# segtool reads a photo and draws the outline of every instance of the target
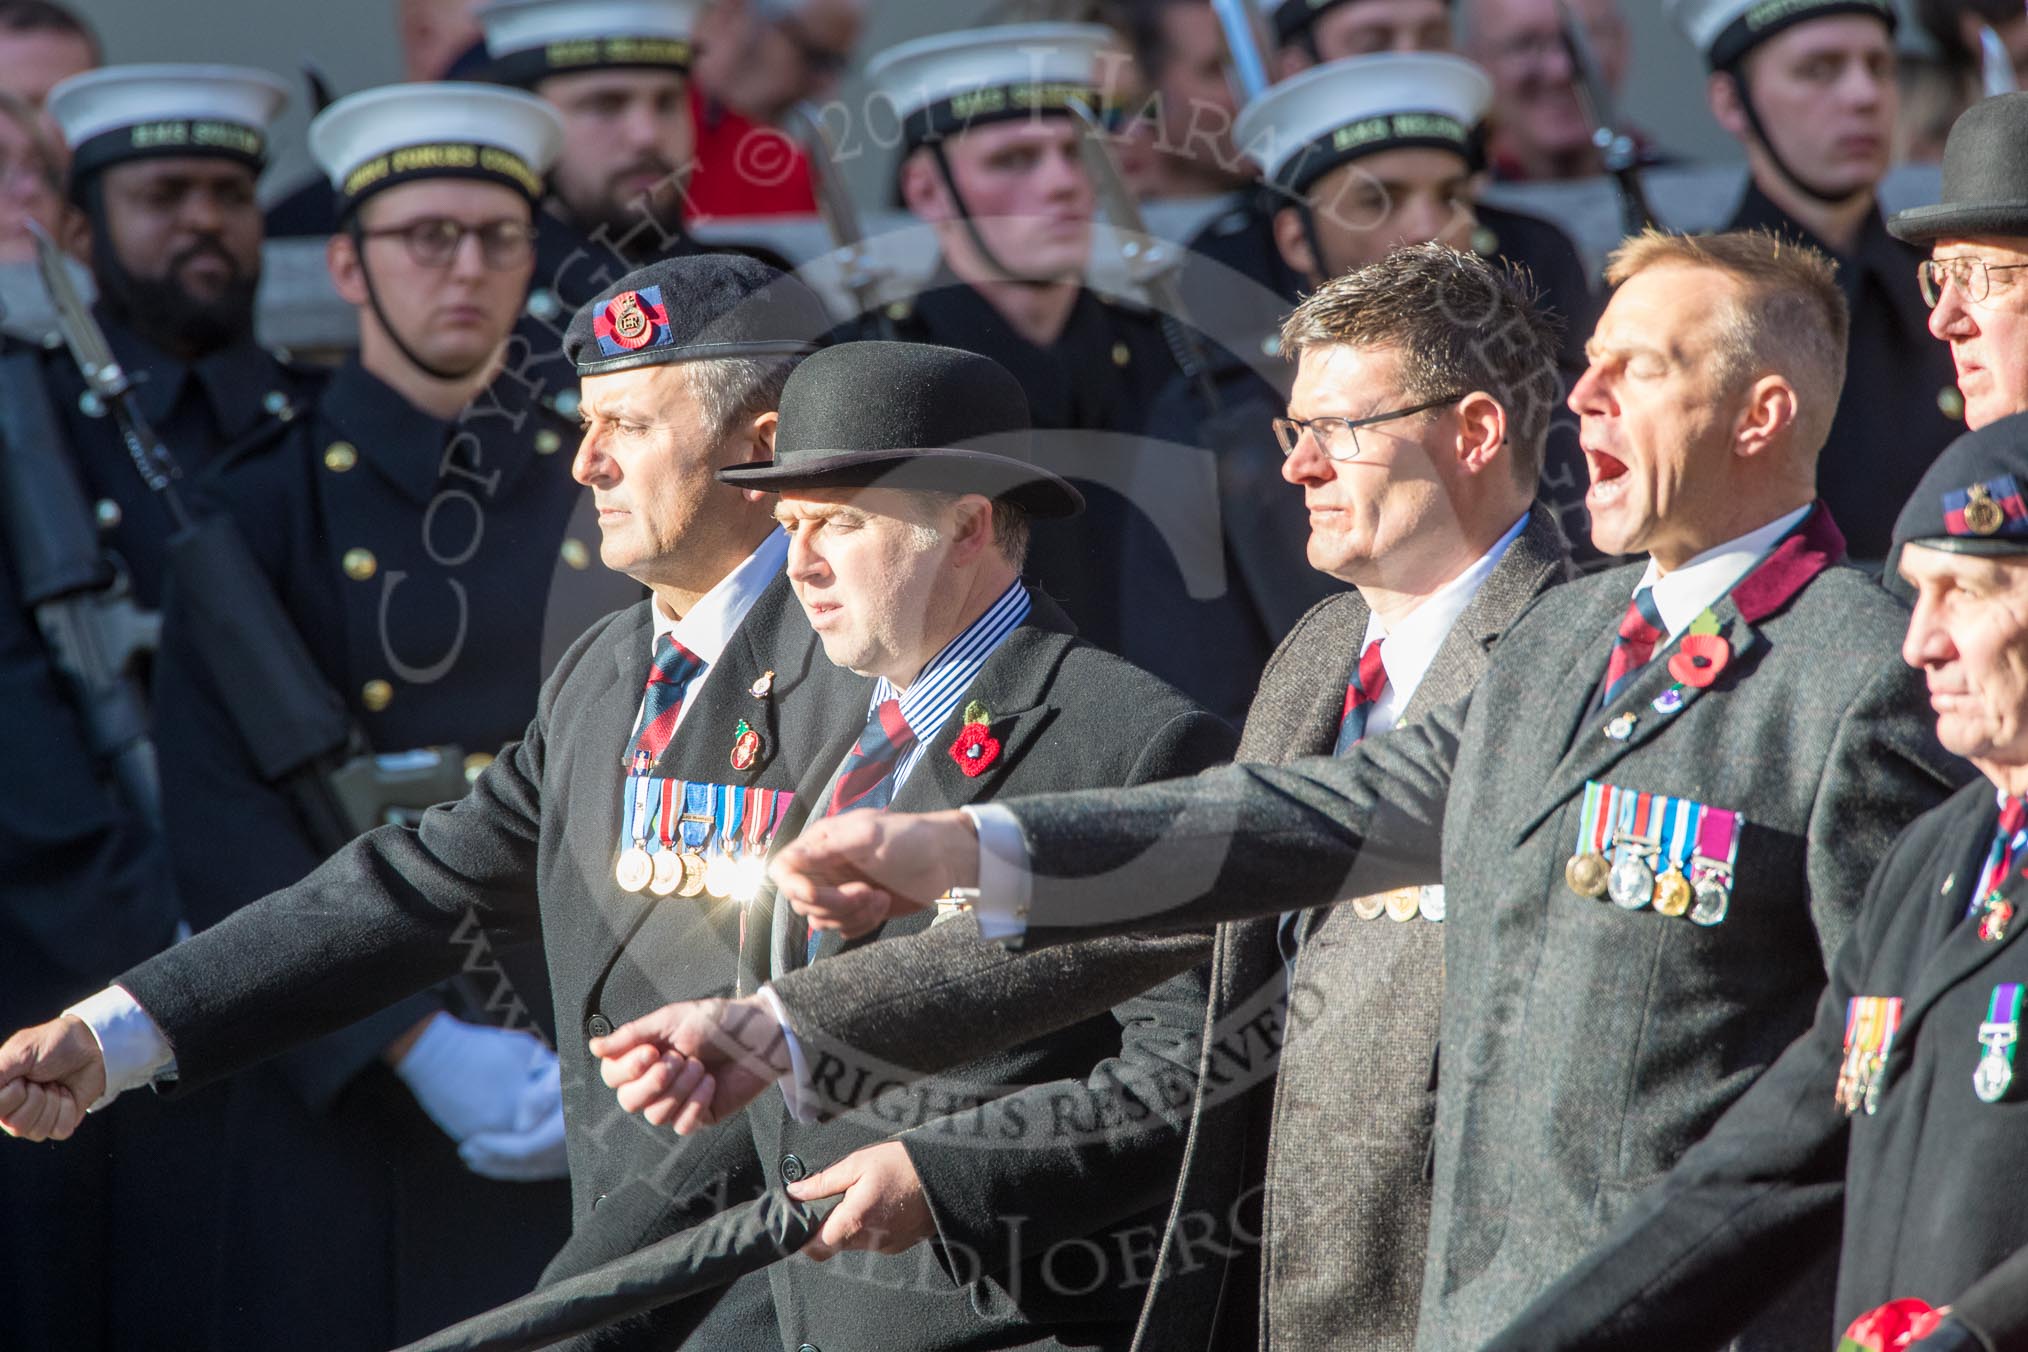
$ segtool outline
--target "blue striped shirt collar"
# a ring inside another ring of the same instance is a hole
[[[917,738],[915,747],[897,770],[904,776],[921,752],[924,738],[933,734],[950,717],[990,656],[1029,615],[1033,603],[1024,585],[1017,578],[983,614],[934,656],[906,692],[899,692],[885,676],[877,680],[868,709],[876,708],[886,699],[899,698],[903,718]]]

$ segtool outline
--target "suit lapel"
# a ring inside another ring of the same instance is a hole
[[[2028,921],[2028,880],[2018,859],[2001,893],[2016,909],[2002,939],[1988,942],[1978,936],[1978,920],[1965,918],[1975,899],[1974,892],[1991,843],[1990,800],[1977,819],[1982,824],[1971,852],[1959,863],[1950,892],[1940,901],[1948,927],[1919,972],[1905,1002],[1900,1039],[1912,1039],[1914,1027],[1939,998],[2019,941]]]
[[[1370,620],[1370,609],[1356,591],[1319,616],[1325,623],[1319,635],[1318,676],[1312,698],[1290,731],[1291,754],[1332,755],[1344,713],[1345,694],[1357,664],[1360,648]]]

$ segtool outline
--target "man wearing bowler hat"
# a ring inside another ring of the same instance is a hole
[[[2028,268],[2028,110],[2028,93],[2010,93],[1982,100],[1957,118],[1945,147],[1941,202],[1900,211],[1886,225],[1898,239],[1931,249],[1931,258],[1918,262],[1920,293],[1930,307],[1929,332],[1949,345],[1967,425],[1976,429],[2028,408],[2028,281],[2020,270]]]
[[[1079,639],[1058,606],[1021,579],[1029,522],[1073,516],[1083,507],[1078,490],[1028,459],[1028,404],[1013,376],[984,357],[929,345],[872,342],[843,344],[809,358],[788,380],[772,462],[721,470],[725,483],[780,493],[775,513],[790,537],[787,576],[831,662],[862,677],[857,702],[799,786],[781,839],[810,822],[852,811],[954,808],[1046,787],[1126,785],[1199,770],[1230,757],[1232,730],[1147,674]],[[830,1261],[770,1268],[784,1346],[937,1349],[1129,1345],[1182,1150],[1207,986],[1199,968],[1066,1028],[956,1068],[876,1104],[871,1112],[819,1123],[772,1095],[748,1115],[769,1183],[805,1200],[843,1194],[810,1254]],[[794,911],[770,898],[748,926],[741,976],[747,990],[844,948],[835,932],[818,941]],[[920,932],[957,911],[951,904],[885,927],[859,944]],[[867,390],[904,392],[905,398],[868,400]]]
[[[2028,1097],[2028,1062],[2019,1060],[2028,960],[2021,909],[2028,906],[2028,696],[2028,501],[2028,417],[2015,415],[1962,436],[1934,464],[1900,514],[1894,535],[1899,571],[1917,598],[1901,656],[1925,674],[1940,743],[1971,761],[1981,776],[1912,824],[1877,868],[1810,1028],[1584,1259],[1488,1346],[1499,1349],[1716,1348],[1796,1271],[1826,1252],[1840,1254],[1835,1323],[1856,1348],[1904,1347],[1889,1338],[1909,1329],[1923,1352],[2021,1347],[2028,1330],[2028,1221],[2003,1172],[2018,1153]]]

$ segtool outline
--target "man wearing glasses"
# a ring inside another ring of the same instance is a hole
[[[1949,345],[1967,425],[1977,430],[2011,414],[2028,410],[2028,279],[2020,270],[2028,267],[2028,179],[2014,153],[2028,131],[2028,94],[2015,93],[1982,100],[1959,117],[1946,144],[1941,202],[1898,212],[1886,227],[1899,239],[1932,249],[1932,257],[1918,264],[1920,294],[1931,307],[1928,332]]]
[[[283,437],[246,449],[201,482],[202,497],[235,519],[322,675],[373,752],[461,747],[470,774],[526,729],[544,672],[542,608],[554,572],[570,574],[596,563],[598,542],[566,533],[581,491],[571,477],[572,428],[534,404],[518,382],[494,378],[534,266],[532,208],[562,137],[555,112],[532,95],[480,85],[422,84],[366,91],[337,102],[311,124],[310,148],[336,190],[341,214],[326,257],[335,291],[358,312],[359,349]],[[525,1017],[500,1028],[499,1013],[433,994],[401,1003],[243,1077],[230,1088],[227,1138],[261,1146],[231,1151],[223,1167],[235,1275],[247,1290],[284,1289],[286,1272],[317,1269],[316,1299],[226,1301],[212,1347],[249,1348],[295,1343],[306,1320],[317,1324],[322,1348],[383,1348],[528,1289],[568,1232],[564,1150],[556,1057]],[[195,930],[312,871],[324,853],[281,787],[265,780],[235,732],[191,630],[199,598],[171,589],[156,685],[166,824],[172,863]],[[509,958],[514,995],[545,1008],[539,962]]]

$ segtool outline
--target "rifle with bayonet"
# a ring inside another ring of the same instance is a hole
[[[1576,14],[1568,0],[1557,0],[1558,19],[1563,41],[1576,77],[1576,91],[1587,120],[1593,129],[1592,140],[1600,154],[1603,170],[1613,179],[1620,206],[1624,235],[1638,234],[1659,224],[1647,200],[1640,171],[1638,142],[1619,120],[1616,104],[1581,18]]]
[[[91,392],[111,416],[136,472],[158,499],[173,526],[166,553],[182,611],[190,615],[190,638],[260,776],[288,794],[317,849],[332,853],[355,836],[393,817],[463,795],[462,757],[440,748],[432,758],[372,756],[338,696],[325,679],[234,524],[222,514],[192,516],[178,490],[182,470],[138,407],[131,378],[118,362],[48,237],[36,230],[37,261],[65,344]],[[22,409],[9,408],[11,422],[22,421]]]
[[[161,828],[159,781],[145,703],[137,673],[138,659],[156,646],[160,620],[137,605],[127,577],[101,549],[87,496],[66,454],[38,355],[25,351],[0,358],[0,514],[22,603],[31,610],[55,668],[80,715],[89,748],[110,769],[128,808],[154,832]]]
[[[883,292],[890,273],[872,259],[857,208],[835,167],[836,150],[819,108],[805,101],[791,108],[785,118],[789,131],[805,150],[820,212],[839,260],[840,281],[851,296],[858,312],[872,317],[877,337],[890,341],[898,335]]]
[[[1189,320],[1175,275],[1184,258],[1183,250],[1148,233],[1136,202],[1120,174],[1106,141],[1107,130],[1095,112],[1075,97],[1067,105],[1082,125],[1081,156],[1117,240],[1129,275],[1151,301],[1157,313],[1160,330],[1181,372],[1200,390],[1207,412],[1216,414],[1222,406],[1207,353]]]

